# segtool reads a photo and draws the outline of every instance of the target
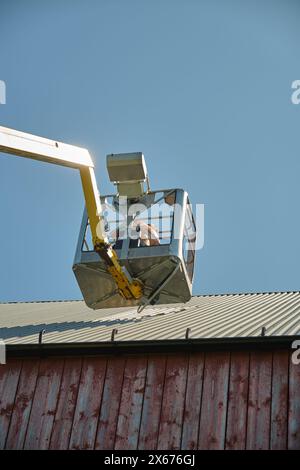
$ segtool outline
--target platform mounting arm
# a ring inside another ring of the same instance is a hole
[[[45,162],[70,167],[79,170],[81,178],[82,186],[95,250],[104,261],[108,271],[114,279],[122,296],[126,299],[140,299],[142,296],[142,288],[141,283],[137,280],[131,279],[129,274],[124,270],[120,264],[116,253],[108,241],[104,231],[103,219],[99,195],[94,170],[94,166],[93,161],[87,149],[47,139],[0,126],[0,152],[8,153],[14,155],[33,159]]]

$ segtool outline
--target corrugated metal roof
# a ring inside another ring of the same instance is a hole
[[[0,338],[4,339],[7,344],[26,343],[37,343],[39,331],[46,329],[43,339],[45,343],[88,342],[110,341],[112,329],[117,328],[118,332],[116,336],[117,341],[142,340],[176,339],[185,338],[186,329],[191,328],[189,337],[194,338],[255,337],[261,334],[262,327],[266,327],[266,336],[291,335],[300,334],[300,292],[282,292],[278,293],[270,293],[194,296],[189,303],[148,307],[139,315],[134,308],[125,309],[89,310],[82,301],[41,302],[29,303],[12,303],[0,304]]]

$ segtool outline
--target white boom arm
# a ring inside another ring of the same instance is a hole
[[[8,128],[0,126],[0,151],[13,154],[19,156],[26,157],[50,163],[71,167],[77,169],[81,166],[95,168],[91,157],[87,149],[82,148],[59,142],[18,131]]]

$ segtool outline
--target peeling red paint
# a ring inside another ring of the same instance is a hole
[[[224,449],[300,449],[300,367],[290,363],[289,350],[274,352],[220,352],[172,354],[165,356],[157,354],[122,356],[111,356],[41,359],[9,360],[6,365],[0,367],[0,447],[10,449],[34,448],[71,449]]]

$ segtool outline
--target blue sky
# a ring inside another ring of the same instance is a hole
[[[105,155],[109,153],[141,151],[145,154],[153,188],[182,187],[189,191],[192,203],[205,203],[205,246],[198,252],[194,294],[299,290],[300,243],[299,234],[300,107],[291,103],[291,83],[300,77],[300,4],[296,1],[171,0],[83,1],[70,0],[34,1],[2,0],[0,8],[0,79],[7,83],[6,105],[0,105],[0,123],[5,126],[86,147],[91,151],[96,164],[96,174],[101,193],[112,192],[105,166]],[[71,269],[83,207],[83,198],[78,174],[71,170],[4,155],[0,155],[0,204],[1,224],[0,301],[63,299],[77,299],[81,296]]]

